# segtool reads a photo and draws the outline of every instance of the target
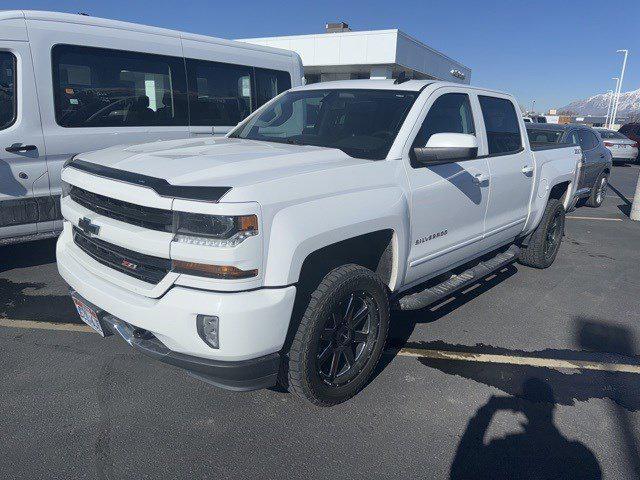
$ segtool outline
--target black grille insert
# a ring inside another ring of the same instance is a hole
[[[111,268],[148,283],[155,284],[159,283],[171,269],[171,261],[167,259],[146,255],[117,246],[96,238],[90,238],[74,227],[73,231],[75,244],[88,255],[100,263]]]
[[[149,229],[168,232],[172,231],[172,211],[138,205],[115,199],[91,192],[75,186],[71,186],[69,194],[72,200],[86,208],[104,216]]]

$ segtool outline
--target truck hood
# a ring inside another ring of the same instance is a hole
[[[113,147],[79,155],[79,159],[98,165],[152,177],[163,179],[173,185],[186,186],[220,186],[233,187],[251,185],[280,178],[341,167],[371,163],[370,160],[354,159],[340,150],[322,147],[294,145],[229,138],[206,138],[163,141],[144,144]]]

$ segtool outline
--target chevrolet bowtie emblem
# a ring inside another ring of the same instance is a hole
[[[98,225],[93,224],[89,218],[83,217],[78,221],[78,226],[87,236],[98,235],[100,228]]]

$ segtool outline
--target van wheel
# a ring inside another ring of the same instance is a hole
[[[522,247],[518,262],[524,265],[541,269],[549,267],[554,262],[561,244],[564,233],[565,219],[565,211],[561,202],[556,199],[549,199],[540,223],[532,235],[528,244],[526,247]]]
[[[605,197],[608,184],[608,176],[606,172],[602,172],[598,177],[593,187],[587,203],[588,206],[596,208],[601,206],[603,202]]]
[[[290,347],[288,358],[288,390],[316,406],[331,406],[345,401],[363,388],[380,359],[387,335],[389,323],[389,303],[386,288],[378,276],[370,270],[359,265],[349,264],[331,270],[312,293]]]

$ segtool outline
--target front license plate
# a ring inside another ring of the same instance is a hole
[[[92,308],[86,304],[76,297],[73,297],[73,300],[81,320],[91,327],[99,334],[103,337],[105,337],[105,334],[103,330],[98,317],[98,313]]]

